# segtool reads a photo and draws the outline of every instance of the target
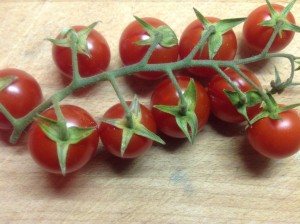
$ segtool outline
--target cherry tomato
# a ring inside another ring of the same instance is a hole
[[[262,22],[271,19],[270,11],[267,5],[264,5],[257,8],[251,12],[244,23],[243,30],[243,34],[245,42],[249,47],[251,49],[257,52],[261,52],[267,44],[274,30],[272,27],[263,26],[257,25]],[[277,52],[283,49],[290,43],[294,36],[294,32],[290,31],[282,30],[282,37],[277,35],[269,51],[270,52]],[[272,4],[274,10],[278,13],[282,11],[284,7],[280,5],[276,4]],[[286,18],[291,23],[295,24],[295,20],[293,14],[289,12]]]
[[[125,158],[134,158],[139,156],[151,147],[153,141],[145,137],[134,134],[133,135],[129,143],[123,156],[121,156],[121,148],[122,134],[123,130],[105,122],[101,122],[99,128],[99,134],[101,139],[104,146],[109,152],[118,157]],[[141,118],[140,122],[149,130],[154,133],[156,133],[156,125],[150,110],[141,104],[140,103],[141,113]],[[110,119],[117,119],[124,118],[125,114],[124,110],[121,104],[119,103],[110,108],[106,111],[103,117]],[[128,106],[132,102],[127,102]]]
[[[187,57],[192,50],[198,43],[202,35],[204,28],[202,23],[197,19],[188,25],[183,32],[180,39],[179,46],[179,55],[181,59]],[[237,50],[237,40],[234,32],[231,30],[222,35],[223,42],[220,48],[216,54],[213,59],[216,60],[231,60],[235,57]],[[213,75],[217,73],[214,69],[207,67],[191,67],[187,69],[197,77],[209,78],[213,76]],[[208,48],[207,42],[204,48],[202,53],[200,56],[200,52],[197,52],[194,57],[195,60],[205,60],[209,59]],[[207,17],[207,20],[212,23],[214,23],[220,19],[212,17]]]
[[[225,79],[218,75],[213,77],[208,84],[208,88],[207,89],[211,104],[211,109],[213,114],[220,119],[226,122],[233,123],[239,123],[245,121],[245,118],[239,113],[234,105],[230,101],[224,92],[224,90],[234,91],[230,85]],[[245,92],[251,90],[255,89],[244,79],[232,69],[228,69],[224,71],[226,74],[241,91]],[[258,87],[262,88],[260,82],[256,76],[250,72],[244,69],[241,69],[245,75],[251,79]],[[248,116],[254,113],[257,113],[260,103],[254,106],[247,109]]]
[[[28,147],[32,157],[39,165],[47,171],[52,173],[61,174],[61,170],[58,159],[56,142],[50,139],[43,131],[40,127],[37,122],[34,122],[29,130],[28,141]],[[94,155],[98,146],[99,138],[96,128],[95,131],[87,137],[75,144],[70,144],[67,155],[66,164],[66,173],[70,173],[75,171],[79,169],[85,165]],[[83,109],[79,107],[72,105],[61,105],[61,110],[67,123],[67,127],[80,127],[84,128],[93,127],[97,127],[97,123],[89,113]],[[52,107],[41,114],[41,115],[48,118],[55,120],[57,119],[55,111]]]
[[[141,46],[134,43],[142,40],[149,39],[149,35],[144,29],[137,21],[134,21],[128,25],[123,32],[120,38],[119,45],[119,51],[121,59],[124,65],[129,65],[137,63],[144,57],[146,53],[150,46],[148,45]],[[170,47],[164,47],[158,44],[150,57],[148,63],[153,64],[175,62],[178,60],[178,45]],[[150,80],[154,80],[162,78],[166,74],[162,72],[140,72],[133,75],[143,79]],[[164,22],[155,18],[147,17],[142,19],[151,25],[156,28],[163,25],[167,25]]]
[[[270,118],[263,118],[259,120],[247,129],[247,137],[250,143],[254,149],[263,155],[269,158],[284,158],[292,155],[296,153],[300,148],[300,135],[299,137],[300,129],[300,117],[297,111],[293,109],[280,113],[279,115],[281,119],[277,120],[274,120]]]
[[[156,109],[153,105],[163,105],[174,106],[178,105],[179,99],[179,95],[174,86],[169,78],[162,81],[155,89],[152,94],[151,101],[152,109],[152,113],[156,122],[158,130],[167,135],[172,137],[179,138],[186,138],[185,134],[182,131],[177,125],[176,120],[174,116]],[[205,90],[203,86],[199,83],[195,81],[197,99],[195,111],[198,121],[198,131],[200,131],[207,122],[209,116],[210,108],[209,99]],[[189,83],[191,78],[181,74],[175,77],[183,93],[187,87]]]
[[[12,116],[16,118],[20,118],[26,115],[38,105],[42,102],[43,98],[42,93],[40,86],[33,76],[30,75],[24,71],[12,68],[0,70],[0,78],[11,76],[15,76],[17,78],[12,83],[1,91],[0,92],[0,103],[10,112]],[[12,125],[4,115],[0,111],[0,129],[11,129]]]
[[[88,49],[90,53],[90,57],[84,54],[78,53],[78,60],[79,72],[82,77],[89,77],[106,70],[110,62],[110,49],[108,44],[106,40],[100,33],[93,29],[90,33],[87,38],[87,43]],[[71,47],[65,47],[59,46],[54,44],[52,48],[52,56],[54,61],[56,65],[62,73],[64,75],[69,78],[72,78],[73,74],[71,52]],[[74,26],[72,27],[77,33],[83,29],[87,27],[84,26]],[[60,38],[59,34],[56,39]]]

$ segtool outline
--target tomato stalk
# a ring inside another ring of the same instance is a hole
[[[119,89],[119,88],[115,79],[113,76],[108,76],[108,80],[109,80],[113,88],[116,93],[123,108],[125,112],[126,122],[127,120],[126,124],[128,128],[133,128],[134,124],[133,117],[132,118],[132,113],[129,108],[123,96],[123,95]]]
[[[76,83],[75,84],[79,82],[80,78],[79,70],[78,66],[77,45],[78,40],[76,32],[71,29],[69,32],[70,33],[71,45],[71,51],[72,61],[73,77],[72,82]]]
[[[215,32],[215,27],[211,25],[207,30],[199,41],[193,49],[189,54],[189,55],[182,60],[186,63],[190,63],[197,52],[202,48],[203,48],[203,47],[208,40],[211,35]]]
[[[291,86],[294,75],[295,67],[294,62],[296,57],[290,54],[282,54],[268,53],[268,50],[272,44],[282,25],[281,19],[279,20],[269,41],[264,50],[257,55],[241,59],[229,61],[213,60],[197,60],[193,59],[196,53],[203,47],[215,30],[214,26],[209,26],[207,30],[198,43],[187,57],[176,62],[157,64],[149,64],[148,61],[154,50],[157,44],[161,41],[162,35],[158,33],[154,35],[153,41],[145,55],[141,61],[135,64],[99,73],[94,76],[84,78],[80,76],[78,69],[77,49],[76,45],[77,39],[76,35],[70,30],[70,36],[72,56],[73,76],[73,81],[66,87],[55,93],[30,112],[24,117],[16,119],[0,104],[0,110],[11,122],[14,129],[10,139],[10,143],[15,143],[18,139],[25,128],[31,123],[35,116],[51,106],[53,103],[52,99],[54,98],[59,102],[76,90],[83,87],[99,82],[107,80],[111,82],[123,106],[125,101],[117,86],[115,79],[121,77],[132,74],[136,72],[153,71],[166,71],[170,78],[174,80],[174,75],[172,71],[193,66],[205,66],[215,68],[221,75],[225,75],[221,71],[220,67],[229,67],[234,69],[252,85],[250,80],[248,80],[238,68],[238,65],[246,64],[274,57],[283,57],[288,59],[291,63],[291,73],[289,78],[284,83]],[[271,104],[268,94],[267,94],[258,88],[254,88],[259,92],[266,104]],[[179,90],[178,92],[181,98],[182,109],[184,114],[185,102]],[[234,89],[240,94],[242,101],[244,101],[242,93],[238,89]],[[127,104],[123,109],[128,110]],[[178,90],[178,86],[176,87],[176,82],[173,84]],[[270,110],[272,110],[272,106],[268,106]],[[223,77],[230,82],[225,76]],[[231,87],[235,88],[234,85]]]
[[[272,44],[274,41],[276,37],[280,30],[280,29],[283,25],[283,21],[278,21],[278,23],[276,23],[276,25],[272,34],[266,46],[261,53],[261,55],[266,55],[270,48],[271,48]]]
[[[63,141],[67,141],[69,137],[68,132],[67,124],[65,119],[60,108],[58,101],[55,99],[54,101],[53,99],[53,104],[54,108],[57,118],[57,126],[60,128],[58,128],[60,140]]]

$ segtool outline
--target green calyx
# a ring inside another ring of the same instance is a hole
[[[175,116],[176,122],[178,126],[182,131],[191,143],[193,143],[198,130],[198,121],[197,117],[195,113],[195,110],[197,99],[195,83],[193,79],[191,79],[189,83],[187,88],[183,94],[183,95],[186,105],[183,110],[181,99],[180,101],[179,99],[178,105],[174,106],[158,105],[154,105],[154,107],[164,112],[172,115]]]
[[[275,93],[281,94],[287,87],[295,85],[299,85],[300,84],[293,83],[291,78],[286,79],[286,81],[282,81],[277,68],[275,65],[275,79],[270,82],[271,90],[269,92],[272,94],[277,94]]]
[[[4,77],[0,78],[0,91],[4,90],[4,89],[14,82],[16,79],[17,81],[17,76],[6,76],[8,77]]]
[[[207,42],[208,42],[209,55],[209,59],[213,59],[213,58],[217,53],[221,46],[223,42],[223,40],[222,35],[229,31],[233,28],[246,20],[246,18],[237,18],[220,20],[214,23],[209,22],[198,10],[194,8],[194,11],[197,17],[203,25],[204,29],[202,33],[202,38],[207,32],[211,32],[211,33],[208,38]],[[200,49],[200,53],[201,55],[205,45],[202,45]],[[213,30],[212,32],[208,30]]]
[[[86,138],[93,133],[96,127],[81,128],[82,127],[67,127],[66,121],[59,118],[57,121],[48,118],[43,116],[39,115],[36,120],[41,128],[48,138],[55,142],[57,146],[57,153],[62,175],[65,176],[66,172],[66,163],[68,151],[70,145],[75,144]]]
[[[90,33],[98,23],[99,22],[94,22],[85,28],[77,32],[71,28],[67,28],[63,30],[60,34],[60,39],[48,39],[49,41],[58,46],[67,47],[71,48],[71,35],[73,35],[76,37],[77,47],[77,52],[81,54],[83,54],[89,57],[90,57],[90,54],[87,43],[87,39]]]
[[[270,101],[268,105],[264,102],[262,105],[262,112],[261,112],[254,117],[249,123],[249,125],[251,125],[263,118],[268,117],[272,119],[277,120],[281,119],[280,114],[281,113],[292,109],[296,107],[300,106],[300,103],[296,104],[289,105],[287,106],[283,106],[283,107],[277,104],[275,100],[269,92],[268,94]]]
[[[280,27],[278,32],[280,37],[282,37],[282,31],[285,30],[289,31],[300,32],[300,27],[293,24],[286,19],[287,16],[290,11],[294,5],[296,1],[296,0],[291,1],[280,13],[276,12],[273,7],[269,0],[266,0],[271,15],[271,19],[269,20],[264,21],[259,24],[261,26],[266,26],[270,27],[275,28],[278,23],[282,23]]]
[[[247,108],[249,107],[252,107],[262,102],[263,100],[261,96],[256,90],[252,90],[245,92],[244,92],[242,96],[238,93],[234,91],[224,90],[224,92],[233,105],[234,105],[239,113],[244,116],[246,120],[247,120],[249,124],[250,122],[247,112]]]
[[[134,16],[136,20],[145,30],[148,33],[150,37],[149,39],[143,40],[136,42],[135,43],[135,44],[140,45],[151,45],[158,34],[160,37],[160,39],[158,43],[162,46],[168,48],[178,45],[178,41],[177,37],[175,33],[169,26],[163,25],[156,28],[154,27],[150,24],[138,17]]]
[[[101,121],[108,124],[112,125],[120,129],[122,129],[122,138],[120,151],[121,156],[123,157],[125,153],[129,143],[132,138],[134,134],[147,138],[162,144],[166,143],[157,135],[149,130],[141,123],[142,115],[140,105],[136,96],[134,98],[129,107],[131,118],[132,123],[130,125],[128,122],[128,118],[126,117],[118,119],[113,119],[101,118]]]

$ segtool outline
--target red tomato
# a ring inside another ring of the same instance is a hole
[[[128,25],[123,32],[120,38],[119,45],[119,51],[121,59],[124,65],[129,65],[137,63],[144,57],[146,53],[149,48],[149,45],[144,46],[135,44],[135,42],[143,40],[149,39],[149,35],[144,29],[137,21],[134,21]],[[178,45],[173,46],[167,48],[160,45],[157,45],[148,62],[149,64],[153,64],[175,62],[178,60]],[[152,80],[159,79],[166,75],[162,72],[140,72],[133,75],[143,79]],[[147,17],[142,19],[154,27],[158,27],[166,24],[162,21],[155,18]]]
[[[254,149],[263,155],[270,158],[284,158],[292,155],[296,153],[300,148],[300,117],[297,111],[293,109],[286,111],[279,114],[282,119],[275,120],[268,118],[263,118],[254,123],[251,127],[247,128],[247,137],[250,143]]]
[[[213,114],[220,119],[226,122],[235,123],[239,123],[245,121],[245,118],[239,113],[234,105],[230,101],[224,92],[226,90],[234,91],[233,89],[225,79],[218,75],[212,78],[208,84],[208,88],[207,89],[211,104],[211,109]],[[251,90],[255,90],[251,85],[232,69],[228,69],[224,71],[226,74],[241,91],[245,92]],[[240,69],[259,87],[262,88],[260,83],[258,79],[255,75],[244,69]],[[257,112],[260,104],[254,106],[247,109],[248,116]]]
[[[105,39],[100,33],[93,29],[90,33],[87,38],[87,43],[88,49],[90,53],[90,57],[86,56],[88,55],[78,53],[78,60],[79,72],[82,77],[87,77],[95,75],[106,70],[110,62],[110,51],[108,43]],[[66,47],[58,46],[54,44],[52,50],[52,54],[54,62],[62,73],[64,75],[69,78],[72,78],[73,74],[71,52],[71,47]],[[71,27],[77,32],[87,27],[83,26],[75,26]],[[59,34],[56,39],[60,38]]]
[[[42,102],[43,98],[41,89],[37,81],[30,75],[24,71],[11,68],[0,70],[0,78],[11,76],[17,77],[17,79],[4,89],[0,93],[0,103],[10,112],[12,116],[16,118],[20,118],[26,115],[38,105]],[[0,111],[0,129],[11,129],[12,127],[11,123],[7,119]]]
[[[188,25],[185,29],[181,36],[179,44],[179,55],[181,59],[187,57],[192,50],[197,44],[202,36],[202,33],[204,29],[203,24],[197,19]],[[231,60],[235,57],[237,50],[237,40],[234,32],[231,30],[222,35],[223,42],[220,48],[216,54],[213,59],[216,60]],[[217,73],[214,69],[207,67],[191,67],[187,69],[197,77],[201,77],[208,78],[212,77],[213,75]],[[208,48],[208,44],[206,43],[202,53],[200,56],[200,51],[196,53],[193,59],[198,60],[209,60]],[[214,23],[220,19],[212,17],[207,17],[207,20],[212,23]]]
[[[271,19],[271,15],[269,9],[267,5],[264,5],[257,8],[251,12],[244,23],[243,30],[243,34],[246,44],[253,50],[257,52],[261,52],[264,48],[268,42],[274,30],[272,27],[260,26],[258,24],[264,21]],[[269,51],[270,52],[277,52],[283,49],[290,43],[294,36],[294,32],[290,31],[282,31],[282,37],[277,35]],[[280,5],[276,4],[272,4],[274,10],[278,13],[282,11],[284,7]],[[286,19],[295,25],[295,20],[293,14],[288,12]]]
[[[176,120],[174,116],[167,113],[161,111],[153,107],[155,105],[163,105],[174,106],[178,105],[179,99],[178,93],[169,78],[164,80],[157,86],[152,95],[151,100],[152,109],[152,113],[156,122],[158,130],[167,135],[172,137],[179,138],[186,138],[185,134],[182,131],[177,125]],[[209,116],[210,108],[209,99],[205,90],[202,85],[195,81],[197,99],[195,111],[198,121],[198,131],[200,131],[207,122]],[[191,78],[186,76],[178,75],[180,76],[176,76],[176,79],[183,93],[187,87],[189,83]]]
[[[122,158],[134,158],[139,156],[152,146],[153,141],[147,138],[134,134],[131,139],[129,143],[123,156],[121,156],[121,152],[122,130],[110,124],[101,121],[99,128],[99,134],[101,139],[104,146],[108,151],[114,155]],[[154,133],[156,133],[156,125],[150,110],[144,106],[140,104],[141,110],[141,123],[149,130]],[[104,113],[104,118],[113,119],[119,119],[124,117],[125,115],[124,109],[120,103],[118,103],[107,110],[105,114]],[[130,106],[130,101],[126,103]]]
[[[55,142],[48,137],[47,136],[40,127],[37,122],[34,122],[31,127],[29,131],[28,140],[28,147],[32,157],[39,165],[47,171],[52,173],[61,174],[61,170],[58,159],[56,142]],[[70,173],[75,171],[79,169],[85,165],[92,158],[95,153],[98,146],[99,138],[96,128],[94,132],[84,139],[75,144],[70,144],[69,147],[66,162],[66,173]],[[89,113],[83,109],[79,107],[72,105],[61,105],[61,109],[67,123],[67,127],[80,127],[84,128],[93,127],[97,127],[97,123]],[[43,116],[51,119],[56,120],[56,114],[54,109],[50,108],[41,114]]]

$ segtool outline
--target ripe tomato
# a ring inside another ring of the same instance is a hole
[[[179,99],[179,95],[174,86],[169,78],[162,81],[155,89],[152,94],[151,101],[152,109],[152,113],[156,122],[158,130],[167,135],[172,137],[179,138],[186,138],[185,134],[182,131],[177,125],[176,120],[174,116],[167,113],[161,111],[153,106],[156,105],[161,105],[174,106],[178,105]],[[210,108],[209,99],[205,90],[202,85],[195,81],[197,102],[196,101],[195,113],[197,117],[198,121],[198,131],[200,131],[207,122],[209,116]],[[183,93],[187,87],[191,78],[181,74],[175,77]]]
[[[230,101],[224,92],[226,90],[234,91],[230,85],[225,79],[218,75],[212,78],[208,84],[208,88],[207,89],[211,104],[211,109],[213,114],[220,119],[226,122],[233,123],[239,123],[245,121],[245,118],[239,113],[234,105]],[[241,91],[245,92],[251,90],[255,89],[244,79],[232,69],[228,69],[224,71],[226,74]],[[261,88],[260,82],[256,76],[250,72],[244,69],[241,69],[257,86]],[[260,104],[254,106],[247,109],[248,116],[257,112]]]
[[[249,15],[244,23],[243,30],[243,34],[245,42],[249,47],[251,49],[257,52],[261,52],[264,48],[268,42],[274,30],[272,27],[263,26],[257,25],[262,22],[271,19],[270,11],[267,5],[263,5],[253,10]],[[290,43],[294,36],[294,32],[290,31],[282,30],[282,37],[277,35],[269,51],[270,52],[277,52],[283,49]],[[276,12],[281,12],[284,7],[280,5],[276,4],[271,4]],[[293,14],[289,12],[286,18],[291,23],[295,24],[295,20]]]
[[[300,139],[299,135],[300,131],[300,117],[297,111],[293,109],[280,113],[279,116],[282,118],[278,120],[274,120],[270,118],[263,118],[259,120],[247,129],[247,137],[250,143],[254,149],[263,155],[270,158],[284,158],[292,155],[296,153],[300,148]]]
[[[99,134],[103,144],[106,150],[107,150],[114,155],[123,158],[134,158],[139,156],[152,146],[153,141],[147,138],[134,134],[133,135],[129,143],[123,156],[121,156],[121,148],[122,134],[123,130],[105,122],[101,122],[99,126]],[[156,125],[150,110],[144,106],[140,104],[141,112],[141,118],[140,122],[149,130],[154,133],[156,133]],[[110,108],[106,111],[103,117],[110,119],[117,119],[124,118],[125,114],[124,110],[121,104],[119,103]],[[132,102],[127,102],[128,106]]]
[[[88,49],[90,53],[90,57],[84,54],[78,53],[78,60],[79,72],[82,77],[87,77],[92,76],[105,70],[106,70],[110,62],[110,49],[108,44],[106,40],[100,33],[93,29],[89,34],[87,38],[87,43]],[[73,74],[71,52],[71,47],[65,47],[59,46],[54,44],[52,48],[52,56],[54,61],[56,65],[62,73],[64,75],[69,78],[72,78]],[[78,32],[86,28],[85,26],[73,26],[72,28],[77,32]],[[56,39],[60,38],[59,34]]]
[[[180,39],[179,46],[179,55],[181,59],[187,57],[192,50],[197,44],[202,36],[202,33],[204,29],[203,24],[197,19],[188,25],[183,32]],[[222,35],[223,42],[220,48],[216,54],[213,58],[215,60],[231,60],[235,57],[237,50],[237,40],[234,32],[231,30]],[[213,75],[217,73],[214,69],[207,67],[191,67],[187,69],[197,77],[209,78],[213,76]],[[202,53],[200,56],[200,51],[196,53],[193,59],[198,60],[209,60],[208,48],[208,44],[206,43]],[[213,23],[219,20],[218,18],[210,17],[205,18],[210,22]]]
[[[138,45],[134,43],[143,40],[149,39],[149,35],[144,29],[137,21],[133,21],[126,27],[122,34],[120,38],[119,45],[119,51],[121,59],[124,65],[129,65],[137,63],[144,57],[146,53],[149,48],[149,45]],[[170,47],[164,47],[160,45],[157,45],[154,51],[149,59],[148,63],[153,64],[174,62],[178,60],[178,45]],[[143,79],[150,80],[154,80],[162,78],[166,74],[162,72],[140,72],[133,75]],[[163,25],[167,25],[164,22],[158,19],[150,17],[142,18],[142,19],[151,25],[156,28]]]
[[[61,174],[61,170],[58,158],[56,142],[52,140],[46,135],[37,122],[34,122],[29,130],[28,141],[28,147],[32,157],[39,165],[47,171],[52,173]],[[99,138],[97,131],[97,128],[90,135],[82,140],[75,144],[70,144],[68,150],[66,161],[66,173],[70,173],[75,171],[79,169],[85,165],[92,158],[95,153],[98,146]],[[83,109],[79,107],[72,105],[61,105],[61,110],[67,123],[67,127],[79,127],[84,128],[93,127],[97,127],[97,123],[89,113]],[[56,120],[56,114],[54,109],[50,108],[41,114],[43,116],[51,119]]]
[[[37,81],[30,75],[24,71],[12,68],[0,70],[0,79],[6,77],[10,76],[14,76],[17,78],[12,83],[1,91],[0,92],[0,103],[10,112],[12,116],[16,118],[20,118],[26,115],[38,105],[42,102],[43,98],[41,89]],[[12,125],[4,115],[0,111],[0,129],[11,129]]]

